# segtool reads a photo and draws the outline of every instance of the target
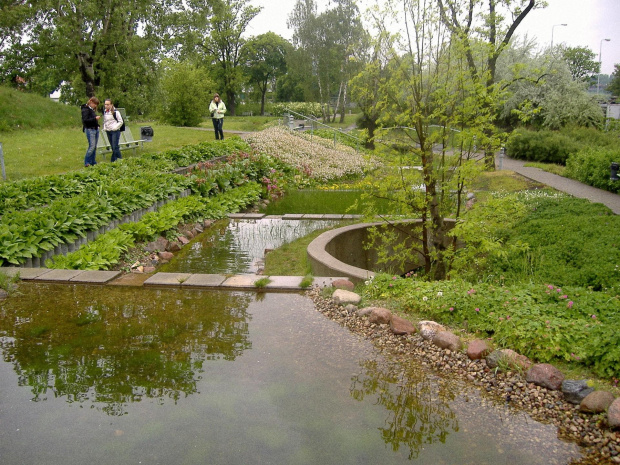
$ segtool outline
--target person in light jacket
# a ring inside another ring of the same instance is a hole
[[[111,99],[106,99],[104,105],[105,108],[104,113],[104,120],[103,129],[106,131],[112,151],[111,161],[113,162],[122,158],[119,145],[121,129],[123,125],[123,120],[120,112],[116,110]]]
[[[226,109],[225,103],[221,101],[219,94],[215,93],[213,99],[209,106],[209,111],[211,115],[215,133],[215,140],[224,140],[223,131],[223,120]]]
[[[86,152],[84,161],[85,167],[96,165],[96,151],[99,134],[99,123],[100,115],[96,115],[96,110],[100,102],[96,97],[91,97],[86,104],[81,106],[83,129],[88,141],[88,148]]]

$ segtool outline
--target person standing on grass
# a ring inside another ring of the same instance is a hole
[[[223,131],[223,120],[226,109],[225,103],[221,101],[219,94],[215,93],[212,101],[209,106],[209,111],[211,115],[215,133],[215,140],[224,140]]]
[[[112,151],[111,161],[113,162],[122,158],[119,145],[121,129],[123,126],[123,120],[120,112],[116,110],[111,99],[106,99],[104,103],[105,110],[104,111],[104,120],[103,129],[106,131]]]
[[[88,143],[88,148],[86,152],[84,161],[85,167],[93,166],[96,165],[96,150],[99,134],[99,123],[100,115],[96,115],[96,110],[100,102],[96,97],[91,97],[86,104],[81,106],[83,129],[86,135]]]

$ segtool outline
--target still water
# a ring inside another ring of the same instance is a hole
[[[463,385],[427,373],[415,364],[395,369],[365,341],[315,311],[312,301],[303,295],[21,283],[20,294],[0,303],[0,460],[2,464],[321,464],[394,464],[398,463],[469,464],[562,464],[579,455],[578,447],[557,440],[556,429],[510,413],[501,406],[483,406],[485,401]]]
[[[290,220],[266,217],[261,219],[238,219],[222,220],[217,222],[203,233],[199,235],[187,246],[177,253],[170,263],[162,266],[159,270],[166,272],[201,273],[216,274],[232,274],[255,273],[262,267],[266,249],[275,249],[294,240],[305,236],[316,230],[335,227],[345,223],[337,220]]]

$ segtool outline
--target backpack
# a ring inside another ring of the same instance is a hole
[[[118,122],[117,115],[116,117],[117,110],[115,109],[112,114],[113,114],[113,118]],[[119,130],[122,132],[125,131],[125,124],[124,119],[122,125]]]

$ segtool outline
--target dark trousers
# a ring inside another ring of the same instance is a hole
[[[213,125],[215,133],[215,139],[218,140],[222,140],[224,139],[223,132],[223,118],[212,118]]]
[[[120,135],[120,131],[106,131],[111,147],[112,151],[111,161],[113,162],[117,160],[122,158],[120,149],[119,145]]]

